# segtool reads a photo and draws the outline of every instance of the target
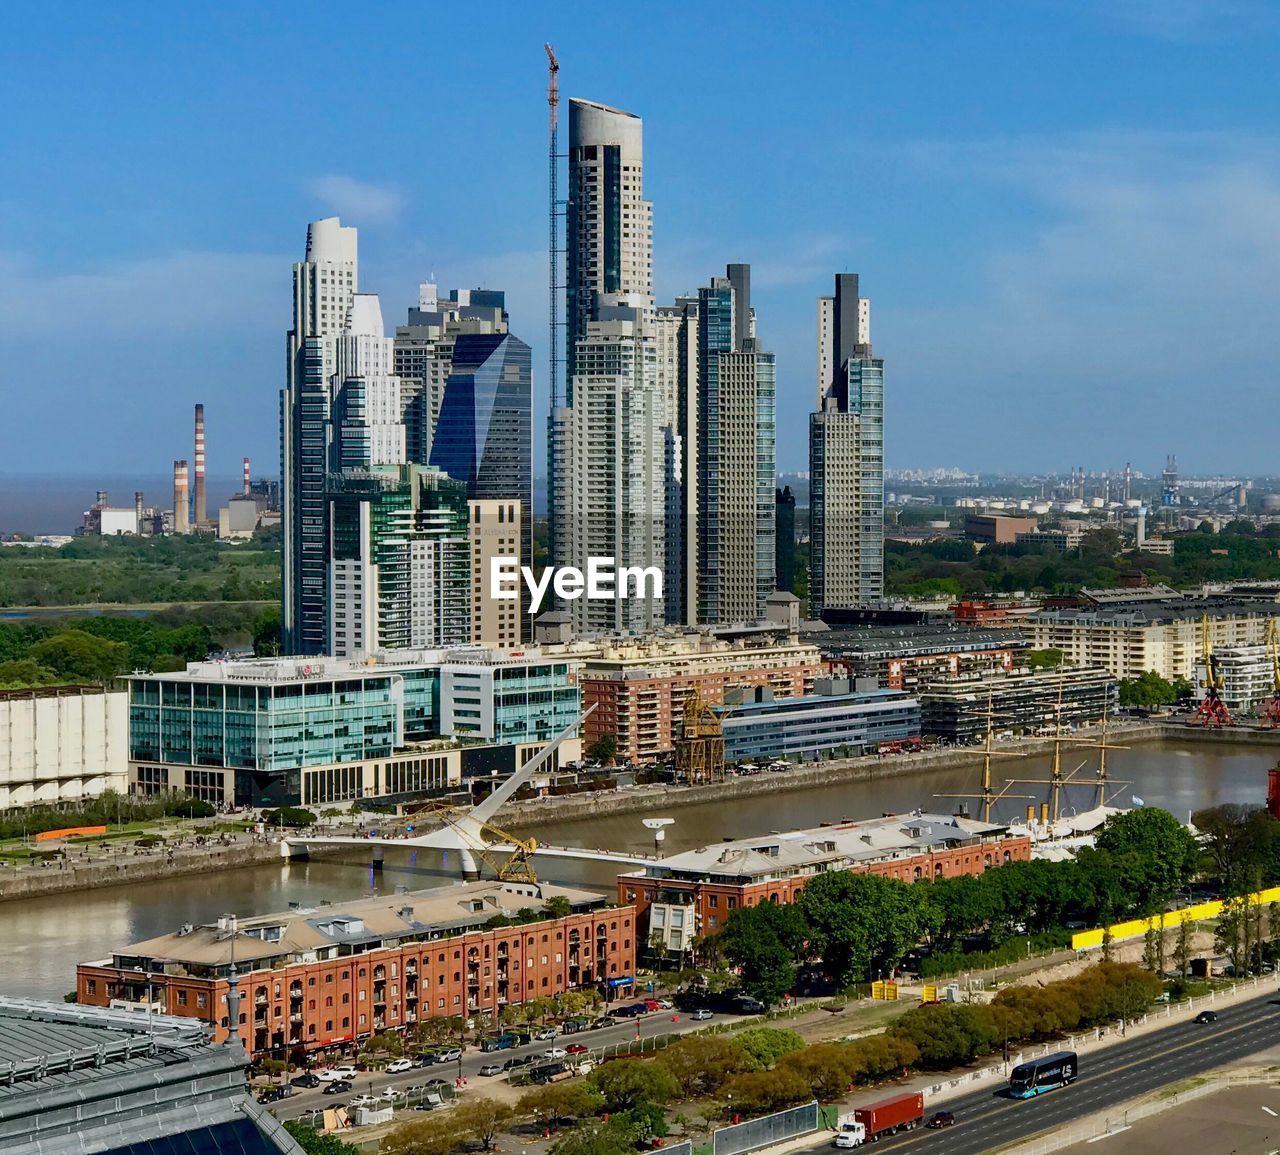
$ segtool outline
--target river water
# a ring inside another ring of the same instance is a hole
[[[445,885],[458,876],[435,852],[396,852],[388,845],[386,867],[379,877],[359,858],[258,866],[221,874],[190,876],[86,892],[0,903],[0,995],[59,999],[73,987],[75,963],[108,957],[113,950],[174,929],[185,922],[205,922],[226,911],[244,916],[286,909],[290,901],[310,905],[324,899],[336,902],[403,885],[415,890]],[[666,809],[651,814],[676,819],[667,831],[666,851],[674,852],[730,838],[921,808],[953,811],[959,801],[933,795],[971,793],[978,787],[978,769],[942,770],[935,768],[889,778]],[[1184,748],[1167,740],[1108,753],[1114,805],[1129,806],[1133,797],[1171,810],[1184,821],[1191,810],[1224,802],[1261,803],[1265,798],[1267,769],[1276,764],[1276,754],[1266,748],[1195,743]],[[652,836],[637,813],[545,825],[535,831],[540,840],[551,844],[652,851]],[[538,865],[546,878],[612,892],[617,870],[607,864],[545,859]],[[995,777],[1042,779],[1049,773],[1049,758],[999,759]],[[996,816],[1009,819],[1024,814],[1028,794],[1037,802],[1048,797],[1044,784],[1013,786]],[[1086,781],[1095,771],[1097,751],[1070,747],[1063,754],[1064,772],[1086,762],[1077,777]],[[1064,813],[1094,806],[1095,789],[1067,787],[1062,803]]]

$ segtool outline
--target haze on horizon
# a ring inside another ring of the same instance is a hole
[[[655,288],[659,302],[704,283],[729,261],[750,261],[761,335],[778,356],[779,471],[806,469],[806,420],[814,395],[814,301],[838,270],[857,271],[872,302],[875,352],[886,359],[886,466],[1018,470],[1158,468],[1170,451],[1187,474],[1276,472],[1272,413],[1280,351],[1275,295],[1280,272],[1280,143],[1276,85],[1280,9],[1266,3],[1133,0],[943,5],[872,0],[859,6],[745,4],[726,12],[652,3],[620,35],[616,15],[532,3],[508,9],[493,29],[455,15],[417,36],[402,5],[319,6],[304,19],[248,2],[172,11],[78,3],[11,12],[0,56],[6,186],[0,197],[0,353],[5,367],[0,452],[6,474],[165,474],[174,458],[190,456],[192,404],[207,405],[211,474],[235,475],[241,454],[274,473],[292,263],[302,256],[307,221],[335,213],[361,230],[361,288],[379,293],[388,326],[401,320],[421,281],[506,289],[513,331],[534,347],[536,429],[546,406],[546,39],[557,46],[563,92],[616,104],[645,118],[645,194],[654,202]]]

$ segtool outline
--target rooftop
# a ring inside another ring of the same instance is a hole
[[[818,870],[847,869],[858,864],[905,858],[956,845],[973,844],[1007,835],[1007,827],[961,817],[916,812],[787,832],[780,832],[728,841],[669,856],[637,873],[650,877],[744,882],[781,874],[812,873]]]

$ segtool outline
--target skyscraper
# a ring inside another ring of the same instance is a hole
[[[358,231],[334,217],[309,224],[305,258],[293,267],[293,321],[287,337],[286,384],[281,396],[283,567],[282,596],[282,650],[288,654],[320,654],[326,650],[330,548],[325,479],[329,463],[325,437],[330,416],[329,381],[336,368],[336,339],[345,324],[351,299],[358,287]]]
[[[834,297],[818,299],[819,334],[828,329],[830,377],[821,385],[821,405],[810,417],[810,614],[816,618],[826,609],[858,606],[882,597],[884,562],[883,503],[883,360],[873,356],[870,335],[870,300],[859,296],[858,274],[837,274]],[[820,373],[825,360],[819,357]]]
[[[763,617],[766,599],[775,587],[775,520],[774,499],[776,367],[773,354],[763,351],[755,334],[755,318],[750,303],[750,266],[736,263],[700,291],[698,320],[697,459],[697,620],[710,625]]]

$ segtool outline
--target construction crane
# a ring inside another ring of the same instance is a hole
[[[1272,697],[1267,700],[1263,708],[1264,723],[1271,728],[1280,728],[1280,630],[1275,619],[1268,620],[1266,631],[1266,644],[1272,670],[1273,690]]]
[[[1201,687],[1205,692],[1192,719],[1192,724],[1218,728],[1230,725],[1232,720],[1228,709],[1220,694],[1224,681],[1221,673],[1214,665],[1212,653],[1212,641],[1209,617],[1206,613],[1201,620],[1201,644],[1203,668]]]

